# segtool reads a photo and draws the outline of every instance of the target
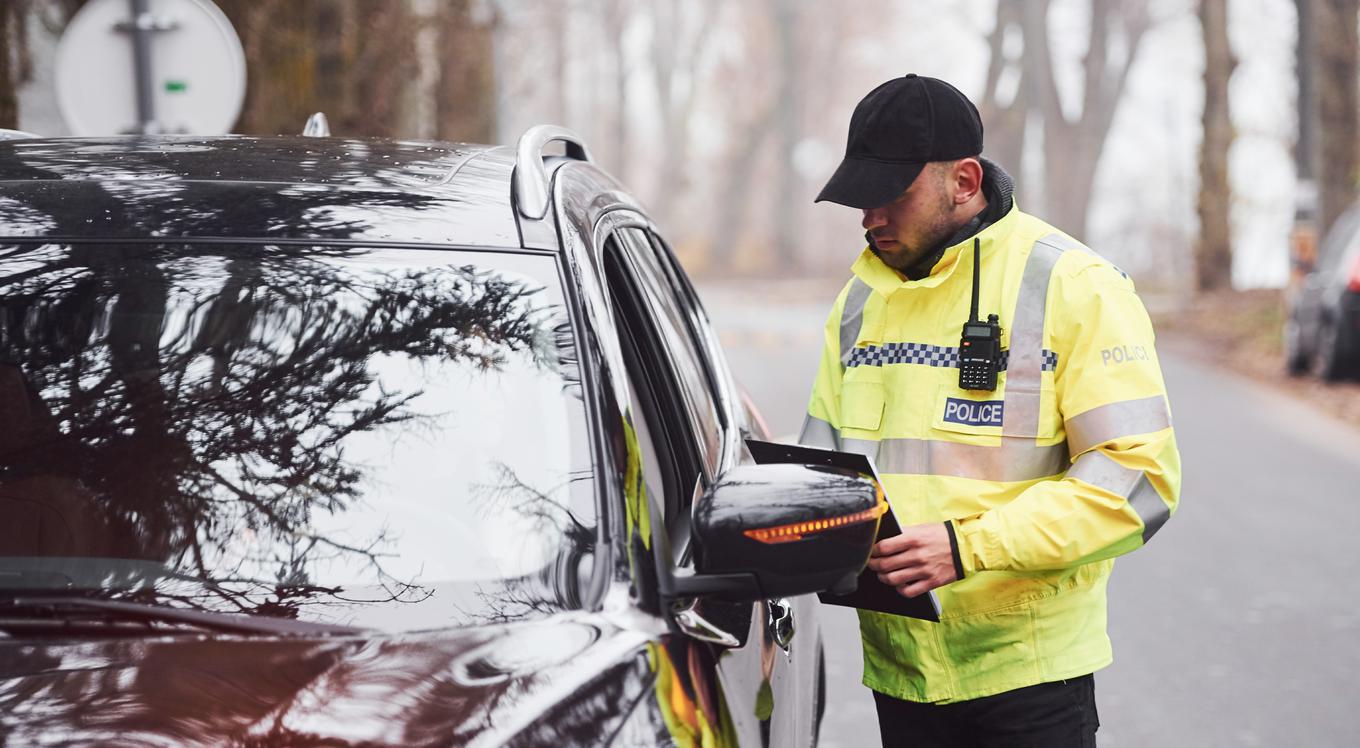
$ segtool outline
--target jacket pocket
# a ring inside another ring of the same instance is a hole
[[[882,371],[876,367],[857,367],[847,371],[841,390],[841,404],[842,428],[848,428],[869,431],[878,431],[882,425],[883,412],[885,408],[885,387],[882,380]]]

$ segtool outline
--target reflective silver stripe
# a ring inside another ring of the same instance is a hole
[[[1143,476],[1143,472],[1123,467],[1103,453],[1098,451],[1082,454],[1075,462],[1066,477],[1079,479],[1121,497],[1127,497],[1131,495],[1135,487]]]
[[[873,289],[859,278],[855,277],[847,294],[841,315],[839,337],[842,367],[846,365],[853,350],[862,324],[863,314],[866,303]]]
[[[1054,245],[1065,250],[1075,249],[1097,258],[1108,265],[1126,279],[1130,279],[1130,275],[1091,248],[1075,240],[1060,234],[1053,234],[1045,237],[1044,240],[1048,241]]]
[[[1092,451],[1079,456],[1066,477],[1076,478],[1127,499],[1144,525],[1142,537],[1145,544],[1170,517],[1170,510],[1148,479],[1145,472],[1123,467],[1102,452]]]
[[[1040,423],[1040,398],[1043,364],[1043,340],[1046,304],[1052,272],[1064,250],[1050,240],[1058,237],[1051,235],[1036,241],[1027,260],[1011,324],[1008,363],[1006,376],[1003,435],[1037,437]]]
[[[808,415],[805,419],[802,429],[798,438],[798,443],[803,445],[831,449],[840,449],[840,439],[838,431],[828,422]]]
[[[1037,240],[1061,251],[1078,250],[1099,258],[1101,256],[1092,249],[1081,243],[1063,234],[1055,232],[1047,235]]]
[[[1145,544],[1165,523],[1170,515],[1170,509],[1144,473],[1128,500],[1144,523],[1145,528],[1142,537]]]
[[[1112,403],[1089,410],[1065,420],[1068,443],[1073,454],[1081,454],[1105,442],[1118,438],[1156,432],[1171,427],[1169,407],[1163,394],[1150,397]]]
[[[880,440],[843,439],[842,450],[872,456],[878,470],[883,474],[936,475],[1002,482],[1026,481],[1060,475],[1068,465],[1068,453],[1065,444],[1037,447],[1030,443],[1017,440],[1004,440],[1000,446],[983,446],[923,439],[896,438]]]

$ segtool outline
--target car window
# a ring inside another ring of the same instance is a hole
[[[688,305],[690,301],[684,296],[662,264],[644,232],[639,229],[624,229],[617,233],[624,241],[637,284],[658,319],[661,341],[674,367],[682,396],[690,413],[706,471],[710,475],[716,472],[720,449],[722,422],[714,393],[708,359],[698,341]]]
[[[695,494],[707,486],[711,476],[705,461],[712,441],[700,437],[701,428],[712,428],[714,417],[710,411],[706,418],[695,411],[695,403],[685,396],[685,387],[703,386],[702,377],[682,340],[686,334],[675,318],[656,306],[655,288],[644,281],[632,254],[633,246],[618,231],[605,242],[604,267],[634,398],[634,419],[641,422],[639,437],[645,435],[658,459],[661,484],[659,492],[665,523],[677,556],[682,557],[687,544],[688,520]]]
[[[495,252],[353,247],[110,243],[0,246],[0,513],[0,588],[60,589],[174,605],[392,630],[412,630],[528,618],[581,606],[581,579],[590,572],[597,524],[583,401],[558,263],[554,257]]]
[[[717,337],[708,321],[699,297],[688,277],[684,272],[674,254],[664,240],[654,232],[648,231],[646,235],[652,250],[651,259],[655,261],[658,272],[664,274],[676,298],[682,300],[687,330],[690,334],[698,360],[702,364],[710,393],[723,392],[719,372],[725,367]],[[727,411],[720,406],[718,398],[713,398],[719,420],[724,428],[729,427]]]

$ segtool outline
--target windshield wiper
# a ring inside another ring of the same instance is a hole
[[[68,614],[76,614],[80,623],[86,623],[92,614],[96,619],[114,623],[131,622],[184,624],[202,629],[230,633],[285,635],[337,635],[358,633],[364,629],[269,617],[256,617],[233,614],[178,609],[156,605],[70,596],[66,597],[14,597],[0,607],[0,628],[11,622],[22,622],[27,627],[47,619],[56,619],[59,626],[69,620]]]

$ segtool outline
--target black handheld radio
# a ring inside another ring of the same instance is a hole
[[[975,237],[972,293],[970,317],[963,327],[959,352],[959,385],[961,389],[991,391],[996,390],[1001,358],[1001,330],[997,314],[990,314],[985,323],[978,319],[978,302],[980,279],[980,241]]]

